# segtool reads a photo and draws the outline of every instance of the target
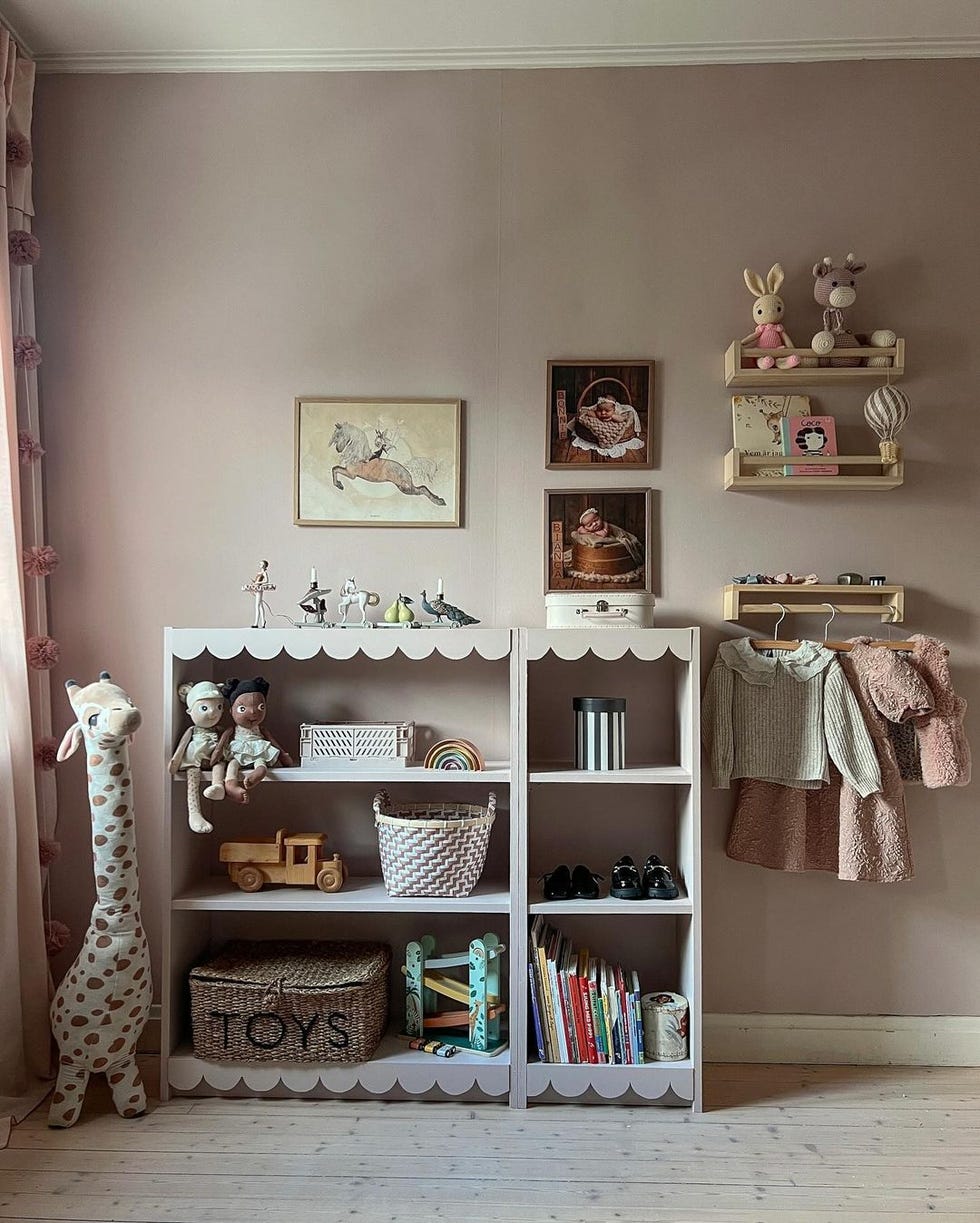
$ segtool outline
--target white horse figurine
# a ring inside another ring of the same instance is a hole
[[[360,609],[361,617],[360,625],[367,624],[366,608],[379,605],[381,597],[378,593],[360,590],[355,580],[352,576],[344,582],[339,593],[338,613],[342,624],[347,624],[347,609],[355,604]]]

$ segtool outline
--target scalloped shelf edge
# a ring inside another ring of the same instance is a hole
[[[564,661],[576,661],[590,653],[606,661],[614,661],[631,654],[642,661],[656,661],[668,652],[681,661],[691,661],[693,648],[693,634],[690,628],[599,628],[527,628],[527,661],[540,661],[549,653]]]
[[[254,658],[268,660],[283,654],[298,660],[310,660],[320,653],[337,660],[348,660],[360,653],[375,660],[385,660],[400,655],[420,662],[436,654],[458,662],[474,653],[488,661],[499,661],[512,653],[511,629],[433,629],[414,633],[365,629],[228,629],[170,628],[166,629],[172,654],[186,662],[207,653],[217,658],[228,659],[244,652]]]

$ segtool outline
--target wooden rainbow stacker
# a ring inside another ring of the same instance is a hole
[[[501,1035],[500,1017],[507,1008],[501,1000],[501,958],[507,947],[494,934],[490,933],[470,942],[468,951],[437,956],[435,937],[428,935],[406,945],[406,958],[401,970],[406,978],[406,1027],[403,1036],[409,1039],[419,1038],[437,1028],[439,1040],[475,1053],[492,1056],[507,1047],[507,1041]],[[446,975],[444,968],[468,968],[468,982]],[[463,1005],[463,1009],[439,1010],[441,997]],[[467,1032],[442,1031],[454,1027],[465,1028]]]

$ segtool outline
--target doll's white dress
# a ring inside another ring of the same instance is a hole
[[[280,749],[262,737],[260,732],[254,728],[237,727],[228,748],[229,759],[235,759],[241,767],[251,767],[261,763],[273,768],[279,757]]]

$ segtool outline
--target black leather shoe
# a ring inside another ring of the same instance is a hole
[[[645,864],[643,878],[643,889],[646,896],[652,899],[670,900],[678,898],[679,890],[668,868],[657,855],[650,855]]]
[[[559,865],[552,872],[546,873],[543,877],[543,893],[544,899],[549,901],[560,900],[567,900],[571,898],[572,882],[571,873],[567,865]]]
[[[571,899],[594,900],[599,898],[599,883],[603,877],[593,874],[585,865],[577,865],[572,873],[571,884]]]
[[[610,895],[616,898],[631,900],[643,899],[645,895],[639,871],[630,856],[624,856],[614,866],[611,873]]]

